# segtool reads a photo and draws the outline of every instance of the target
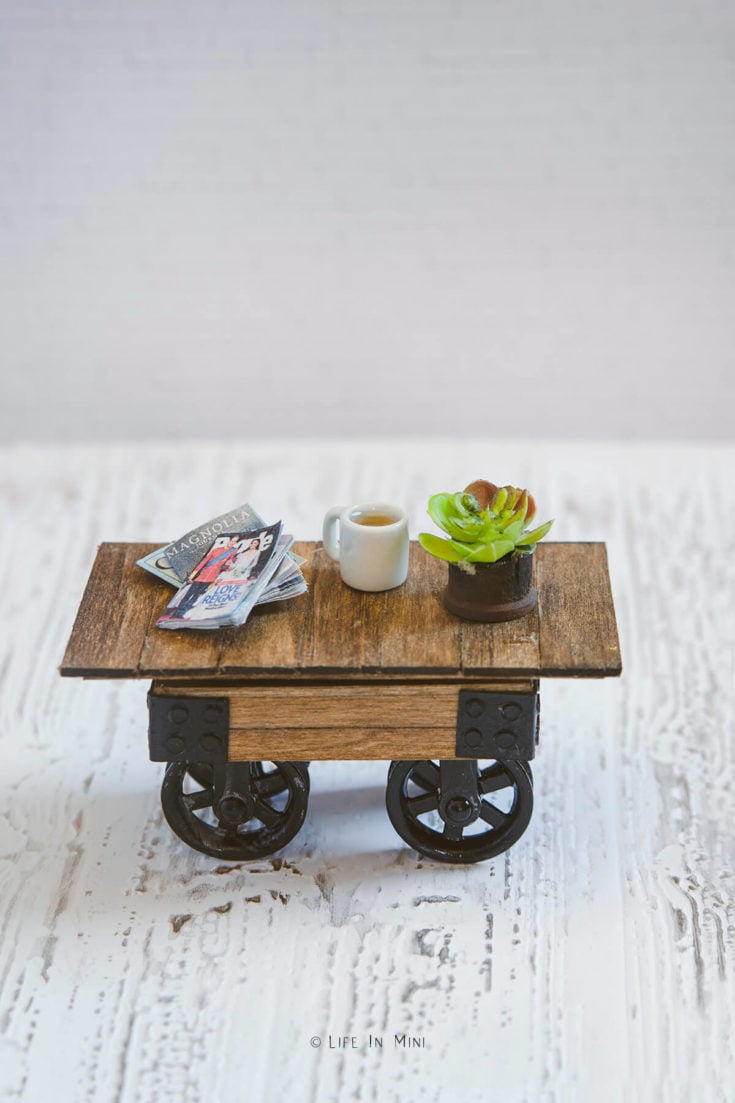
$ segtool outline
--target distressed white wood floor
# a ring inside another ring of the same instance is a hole
[[[0,732],[3,786],[0,822],[0,1099],[42,1101],[356,1100],[659,1101],[734,1100],[735,914],[733,908],[734,450],[542,445],[478,444],[103,447],[4,450],[0,470],[2,611]],[[544,516],[557,515],[554,538],[607,540],[625,664],[622,681],[542,683],[542,741],[535,764],[536,808],[529,831],[505,857],[467,869],[422,862],[393,833],[383,808],[385,764],[315,764],[307,825],[280,858],[231,868],[185,848],[163,823],[158,798],[161,768],[147,762],[145,684],[61,680],[56,672],[96,545],[100,540],[168,539],[245,498],[303,538],[319,538],[321,513],[333,504],[379,496],[408,503],[416,535],[429,491],[454,488],[479,475],[531,485]],[[330,1038],[354,1037],[356,1048],[330,1048]],[[395,1046],[395,1034],[422,1041],[423,1048]]]

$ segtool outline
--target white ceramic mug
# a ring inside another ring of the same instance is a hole
[[[409,538],[407,513],[399,507],[381,502],[371,502],[349,507],[338,506],[328,510],[323,523],[323,544],[328,554],[339,563],[342,580],[348,585],[361,591],[376,592],[392,589],[405,582],[408,571]]]

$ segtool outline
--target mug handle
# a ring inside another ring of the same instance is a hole
[[[340,555],[340,542],[336,535],[336,530],[340,515],[346,507],[342,506],[334,506],[326,514],[324,518],[322,535],[323,545],[328,555],[333,559],[339,561]]]

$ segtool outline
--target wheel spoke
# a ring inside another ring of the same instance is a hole
[[[504,825],[507,819],[507,815],[489,802],[482,800],[480,807],[480,818],[493,827],[498,828]]]
[[[426,790],[434,789],[435,791],[439,786],[440,775],[439,768],[431,761],[426,761],[417,764],[413,769],[410,775],[411,780],[418,786]]]
[[[212,805],[213,796],[212,789],[203,789],[195,792],[183,795],[183,799],[188,807],[190,811],[194,811],[203,809]]]
[[[458,841],[462,840],[463,834],[463,826],[464,825],[450,822],[446,822],[444,827],[443,834],[444,838],[450,841]]]
[[[436,810],[438,806],[438,793],[434,791],[407,799],[407,809],[411,815],[416,816],[431,811]]]
[[[252,763],[251,770],[251,775],[252,785],[257,795],[263,797],[267,797],[275,795],[283,791],[286,787],[281,772],[277,769],[266,771],[260,762]]]
[[[511,786],[513,783],[507,772],[501,763],[497,762],[481,771],[478,780],[478,787],[480,794],[485,794],[498,791]]]
[[[265,800],[257,799],[254,806],[255,810],[255,815],[266,827],[273,828],[280,824],[282,818],[282,814],[268,804]]]

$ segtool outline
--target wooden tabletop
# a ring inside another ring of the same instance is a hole
[[[305,558],[309,593],[255,612],[242,628],[213,631],[159,630],[154,623],[173,594],[172,588],[137,566],[135,561],[161,544],[104,543],[99,547],[60,670],[62,675],[95,678],[185,677],[246,680],[287,676],[294,679],[333,677],[462,678],[483,676],[532,677],[611,677],[621,673],[621,659],[605,549],[603,543],[544,543],[535,552],[535,581],[539,595],[538,608],[526,617],[506,623],[487,625],[459,620],[444,609],[440,597],[446,582],[446,567],[412,542],[408,582],[396,590],[375,594],[356,592],[341,583],[338,567],[317,543],[297,543],[293,548]]]

